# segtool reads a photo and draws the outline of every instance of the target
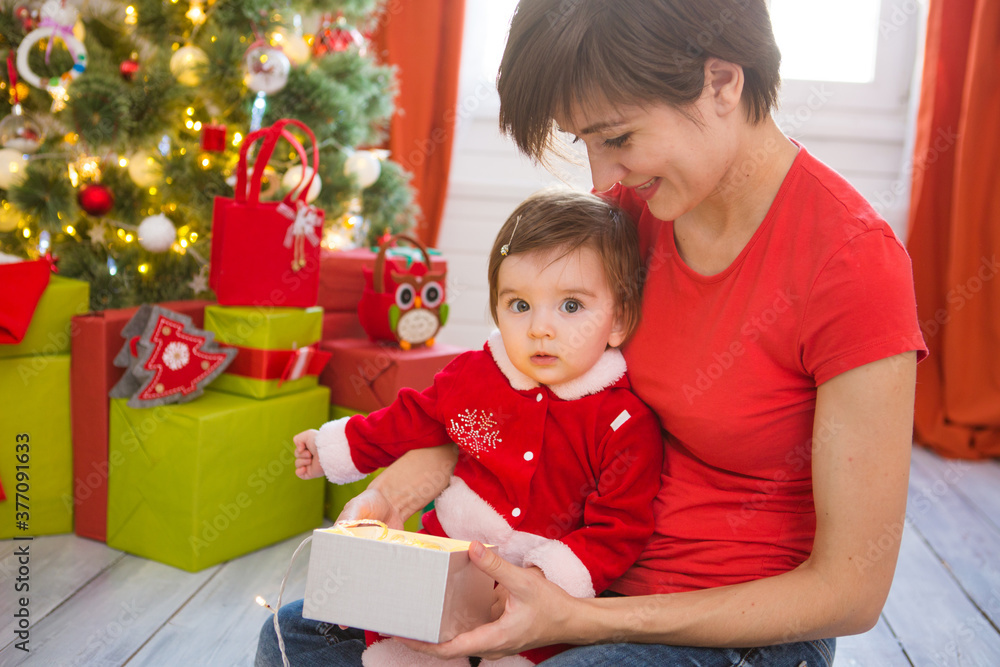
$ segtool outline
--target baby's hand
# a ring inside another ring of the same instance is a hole
[[[297,434],[293,439],[295,446],[295,458],[296,474],[302,479],[310,479],[322,476],[323,472],[316,448],[315,439],[318,432],[315,428]]]

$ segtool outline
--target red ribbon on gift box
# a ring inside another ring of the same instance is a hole
[[[305,376],[318,376],[330,359],[331,353],[319,350],[317,344],[290,350],[271,350],[230,345],[224,345],[238,350],[237,357],[227,369],[227,373],[260,380],[278,380],[278,386],[287,381],[293,381]]]
[[[0,283],[6,287],[0,291],[0,344],[18,344],[23,340],[34,314],[37,305],[49,283],[51,273],[54,271],[54,264],[45,258],[33,261],[28,261],[0,264]],[[7,285],[17,287],[8,289]]]

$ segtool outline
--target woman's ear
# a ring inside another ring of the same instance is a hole
[[[705,90],[711,97],[711,101],[718,115],[726,115],[740,108],[740,103],[745,80],[742,66],[718,58],[710,57],[705,61]]]

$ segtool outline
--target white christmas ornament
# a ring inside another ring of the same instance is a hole
[[[208,56],[203,50],[196,46],[188,44],[179,48],[170,59],[169,66],[170,71],[181,84],[190,87],[198,86],[201,82],[202,69],[208,64]]]
[[[0,188],[8,189],[12,186],[16,186],[21,184],[26,176],[26,172],[27,160],[21,151],[8,148],[4,148],[0,150]]]
[[[148,188],[158,183],[162,175],[162,170],[160,165],[150,153],[145,151],[138,151],[128,158],[128,163],[127,170],[130,177],[136,185],[142,188]]]
[[[176,240],[176,230],[171,220],[161,213],[144,219],[138,227],[138,241],[143,248],[151,252],[157,253],[169,250]]]
[[[247,70],[245,78],[245,83],[250,90],[270,94],[277,92],[284,88],[287,82],[291,66],[289,58],[279,48],[263,43],[248,50],[245,59]]]
[[[87,69],[87,53],[82,41],[73,34],[73,27],[77,20],[77,10],[72,6],[58,0],[47,0],[40,9],[41,25],[27,34],[17,48],[17,70],[23,80],[35,87],[50,90],[64,88]],[[56,38],[61,39],[73,58],[74,64],[70,70],[58,77],[52,77],[47,80],[43,80],[31,70],[28,60],[29,54],[34,46],[45,37],[49,39],[49,48]]]
[[[302,180],[303,169],[303,165],[295,165],[287,170],[281,180],[281,185],[287,190],[292,191],[292,198],[296,198],[301,191],[300,180]],[[312,181],[306,196],[306,202],[310,203],[316,199],[321,191],[321,180],[317,175]],[[313,172],[312,167],[305,167],[305,180],[307,180]],[[301,184],[304,185],[304,179]]]
[[[370,186],[378,180],[381,172],[381,163],[378,156],[371,151],[361,150],[353,153],[345,162],[344,171],[346,175],[354,177],[358,184],[362,189]]]
[[[311,50],[309,46],[301,34],[294,32],[290,32],[284,28],[279,28],[272,34],[272,41],[276,46],[280,46],[282,50],[293,65],[302,65],[309,61]]]

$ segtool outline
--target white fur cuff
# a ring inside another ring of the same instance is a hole
[[[399,642],[391,639],[385,639],[376,642],[366,648],[362,655],[362,663],[364,667],[468,667],[470,663],[467,658],[457,658],[448,660],[440,659],[430,655],[413,651]]]
[[[592,598],[596,596],[589,570],[572,550],[562,542],[555,540],[551,540],[527,553],[523,562],[525,567],[538,566],[548,580],[558,585],[571,595],[578,598]]]
[[[355,466],[352,459],[349,445],[345,430],[349,418],[345,417],[325,424],[320,428],[315,440],[321,466],[328,479],[335,484],[345,484],[363,479],[366,475],[358,470]]]

